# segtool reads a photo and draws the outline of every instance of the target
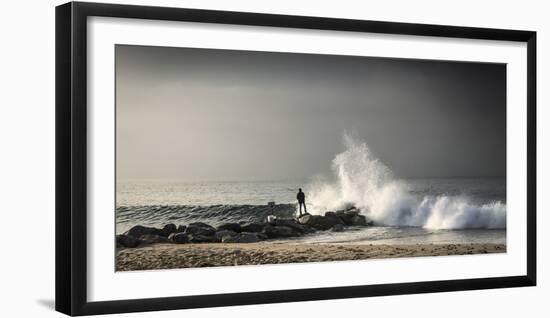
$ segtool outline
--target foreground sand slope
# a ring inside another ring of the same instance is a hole
[[[427,244],[405,245],[370,245],[328,244],[278,244],[256,243],[245,244],[215,243],[205,244],[157,244],[131,249],[118,249],[116,255],[116,271],[183,268],[221,266],[271,264],[333,261],[402,257],[499,253],[506,253],[506,245],[500,244]]]

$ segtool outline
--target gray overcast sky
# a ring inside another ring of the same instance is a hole
[[[189,180],[271,180],[302,179],[329,172],[332,158],[343,149],[342,136],[345,130],[353,132],[367,143],[375,154],[399,176],[504,176],[506,168],[506,66],[502,64],[470,63],[302,54],[116,45],[117,174],[118,178],[179,178]]]

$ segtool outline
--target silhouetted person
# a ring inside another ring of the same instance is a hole
[[[302,214],[302,204],[304,208],[304,212],[307,213],[307,210],[305,202],[305,195],[301,188],[300,187],[296,197],[298,201],[299,205],[299,216],[303,215]]]

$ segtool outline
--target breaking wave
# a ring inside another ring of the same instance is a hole
[[[312,211],[322,212],[332,210],[337,210],[352,206],[360,208],[364,214],[380,225],[421,227],[431,229],[459,229],[470,228],[499,229],[506,228],[506,204],[499,201],[495,201],[485,204],[475,204],[465,196],[449,196],[445,195],[420,197],[413,195],[405,181],[397,179],[389,168],[372,154],[366,143],[345,134],[344,139],[346,150],[335,157],[332,163],[335,181],[331,182],[318,182],[311,185],[309,200],[313,207]]]

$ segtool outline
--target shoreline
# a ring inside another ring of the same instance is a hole
[[[128,271],[226,266],[277,264],[359,260],[407,257],[465,255],[496,253],[506,253],[506,244],[481,243],[457,244],[399,244],[393,245],[383,244],[379,245],[375,244],[299,243],[273,243],[262,243],[196,243],[183,244],[157,243],[134,248],[117,248],[115,260],[116,271]]]

